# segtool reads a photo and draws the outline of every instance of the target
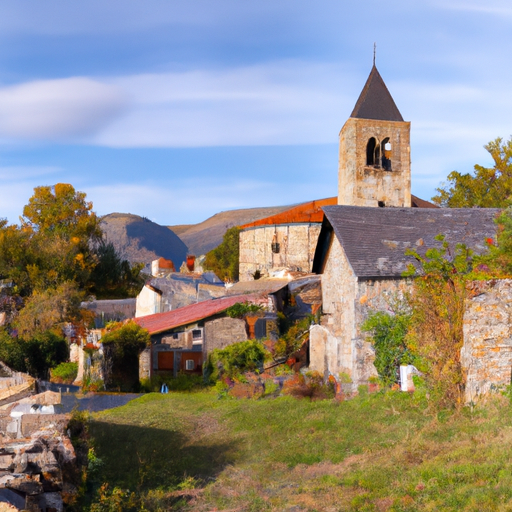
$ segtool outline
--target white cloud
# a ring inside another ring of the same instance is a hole
[[[13,86],[0,88],[0,137],[9,140],[34,140],[67,141],[92,135],[123,113],[127,106],[126,95],[115,86],[80,77],[35,81]]]
[[[0,169],[0,179],[4,183],[8,181],[16,181],[25,180],[33,178],[51,175],[63,171],[59,167],[43,166],[2,166]]]
[[[346,92],[340,92],[342,83],[346,86],[356,81],[355,77],[339,65],[310,63],[299,61],[282,61],[246,67],[217,70],[203,70],[191,72],[136,75],[112,79],[112,83],[130,95],[134,104],[131,112],[105,129],[92,140],[97,144],[118,147],[190,147],[228,145],[260,145],[325,143],[334,141],[342,124],[344,112],[349,112],[356,100]]]

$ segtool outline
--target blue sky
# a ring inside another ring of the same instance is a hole
[[[412,193],[428,200],[451,171],[471,172],[474,164],[491,165],[490,157],[482,146],[498,136],[508,139],[512,133],[512,4],[501,0],[464,0],[382,1],[240,0],[94,0],[71,2],[67,0],[0,0],[0,216],[16,223],[35,186],[67,182],[86,193],[98,214],[122,212],[143,215],[161,224],[197,223],[222,210],[286,204],[337,195],[337,138],[356,101],[372,66],[373,43],[377,42],[377,66],[405,120],[411,121]]]

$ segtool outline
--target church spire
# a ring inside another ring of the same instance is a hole
[[[385,84],[375,65],[375,45],[374,48],[374,57],[373,66],[369,76],[350,117],[355,118],[389,121],[397,121],[404,122],[403,118]]]

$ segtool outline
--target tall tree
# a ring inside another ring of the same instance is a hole
[[[448,175],[448,183],[436,189],[439,194],[431,198],[435,203],[444,207],[494,207],[499,208],[507,206],[507,200],[512,198],[512,138],[508,141],[504,142],[502,138],[498,138],[484,146],[491,155],[495,165],[489,169],[480,165],[474,165],[474,174],[464,174],[454,171]]]
[[[206,254],[205,267],[216,273],[217,276],[224,281],[237,281],[239,276],[239,240],[240,228],[236,226],[228,229],[224,235],[222,243],[217,247]]]

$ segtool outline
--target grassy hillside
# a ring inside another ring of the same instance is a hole
[[[457,511],[512,510],[512,412],[508,399],[498,398],[484,408],[453,413],[429,411],[425,398],[397,393],[366,395],[347,402],[301,400],[289,397],[258,400],[219,400],[214,392],[150,394],[121,408],[97,414],[90,428],[97,455],[105,462],[98,479],[124,489],[128,488],[144,496],[147,510],[240,511],[407,511],[430,510]]]

